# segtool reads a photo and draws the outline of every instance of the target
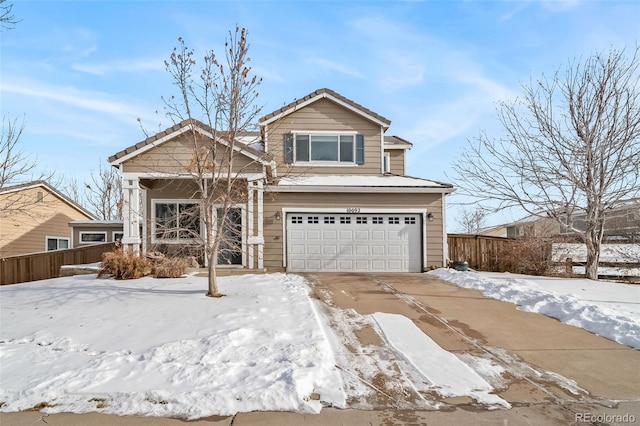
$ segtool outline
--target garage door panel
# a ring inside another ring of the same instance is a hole
[[[372,245],[373,246],[370,246],[372,255],[384,256],[386,253],[385,246],[383,245]]]
[[[315,255],[320,254],[322,250],[322,246],[319,244],[308,244],[307,247],[306,254],[311,255]]]
[[[341,244],[339,250],[340,255],[345,255],[349,256],[353,254],[353,251],[354,247],[350,245],[347,245]]]
[[[355,247],[355,251],[356,255],[363,256],[369,255],[369,251],[370,247],[369,246],[359,245]]]
[[[293,254],[302,255],[306,254],[305,251],[305,245],[301,244],[291,244],[290,247],[290,252]]]
[[[351,271],[355,269],[354,261],[349,259],[340,259],[338,262],[340,271]]]
[[[409,272],[419,272],[422,267],[421,252],[422,233],[419,215],[413,214],[346,214],[330,215],[319,213],[309,214],[298,213],[287,215],[286,242],[287,246],[287,269],[293,272],[314,271]]]
[[[369,232],[366,230],[356,230],[355,233],[355,239],[358,240],[369,240]]]
[[[321,231],[318,229],[307,229],[306,238],[308,240],[321,240]]]
[[[338,250],[336,245],[331,245],[327,244],[322,247],[323,250],[322,251],[324,255],[328,255],[332,256],[336,255]]]
[[[338,270],[337,265],[337,260],[335,259],[330,259],[328,260],[323,260],[323,270],[330,271],[336,271]]]
[[[383,230],[372,230],[370,234],[371,236],[371,240],[374,241],[384,241],[386,238],[386,232]]]
[[[322,232],[322,236],[324,240],[337,240],[337,236],[338,236],[337,230],[333,229],[323,229]]]

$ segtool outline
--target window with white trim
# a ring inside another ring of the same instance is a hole
[[[103,243],[107,241],[107,236],[106,232],[80,232],[79,235],[80,239],[80,243],[85,244],[96,244]]]
[[[285,159],[285,163],[325,164],[326,165],[349,165],[364,164],[364,136],[360,134],[356,134],[352,132],[320,132],[316,133],[310,132],[308,133],[288,133],[284,135],[285,139],[284,145]]]
[[[200,236],[200,204],[185,200],[172,201],[158,200],[153,200],[153,209],[154,217],[152,230],[155,241],[174,242],[194,240]]]
[[[383,159],[383,172],[386,173],[390,173],[390,153],[388,152],[384,152]]]
[[[68,249],[70,245],[70,239],[65,237],[46,237],[46,251],[51,251],[64,249]]]

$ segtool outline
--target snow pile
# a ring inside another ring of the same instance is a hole
[[[0,287],[1,324],[0,335],[0,399],[3,411],[24,410],[46,402],[48,412],[79,412],[96,411],[125,415],[179,416],[191,419],[211,415],[230,415],[240,411],[276,410],[318,413],[323,402],[345,407],[345,394],[333,353],[304,279],[295,275],[275,274],[220,278],[220,290],[227,297],[215,299],[205,297],[206,278],[190,277],[174,280],[144,279],[128,281],[97,279],[93,274]]]
[[[389,344],[407,359],[432,385],[437,392],[444,396],[471,396],[481,403],[506,408],[511,408],[510,404],[498,396],[490,393],[494,390],[479,374],[453,354],[443,349],[429,337],[425,334],[408,318],[401,315],[377,312],[373,316]]]
[[[479,290],[486,296],[517,304],[522,311],[537,312],[556,318],[564,323],[583,328],[589,331],[640,350],[640,286],[601,281],[547,277],[539,277],[505,273],[475,272],[460,272],[450,269],[441,268],[428,273],[453,283],[461,287]]]

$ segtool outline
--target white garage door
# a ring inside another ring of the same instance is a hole
[[[421,255],[421,246],[422,236],[420,214],[396,214],[288,213],[286,218],[287,248],[287,269],[292,272],[333,271],[376,272],[420,272],[422,268]]]

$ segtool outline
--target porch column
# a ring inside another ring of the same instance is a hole
[[[247,193],[248,197],[247,202],[247,230],[248,252],[248,264],[247,266],[250,270],[254,268],[254,246],[253,242],[254,230],[254,182],[247,181]]]
[[[122,213],[123,217],[123,236],[122,243],[125,250],[132,250],[136,253],[140,253],[140,214],[139,210],[140,204],[140,191],[139,178],[128,176],[123,172],[123,181],[122,185],[123,197]]]
[[[264,219],[263,196],[264,190],[263,183],[260,179],[257,183],[257,196],[258,220],[257,224],[258,252],[258,269],[264,269],[264,246],[263,223]]]

